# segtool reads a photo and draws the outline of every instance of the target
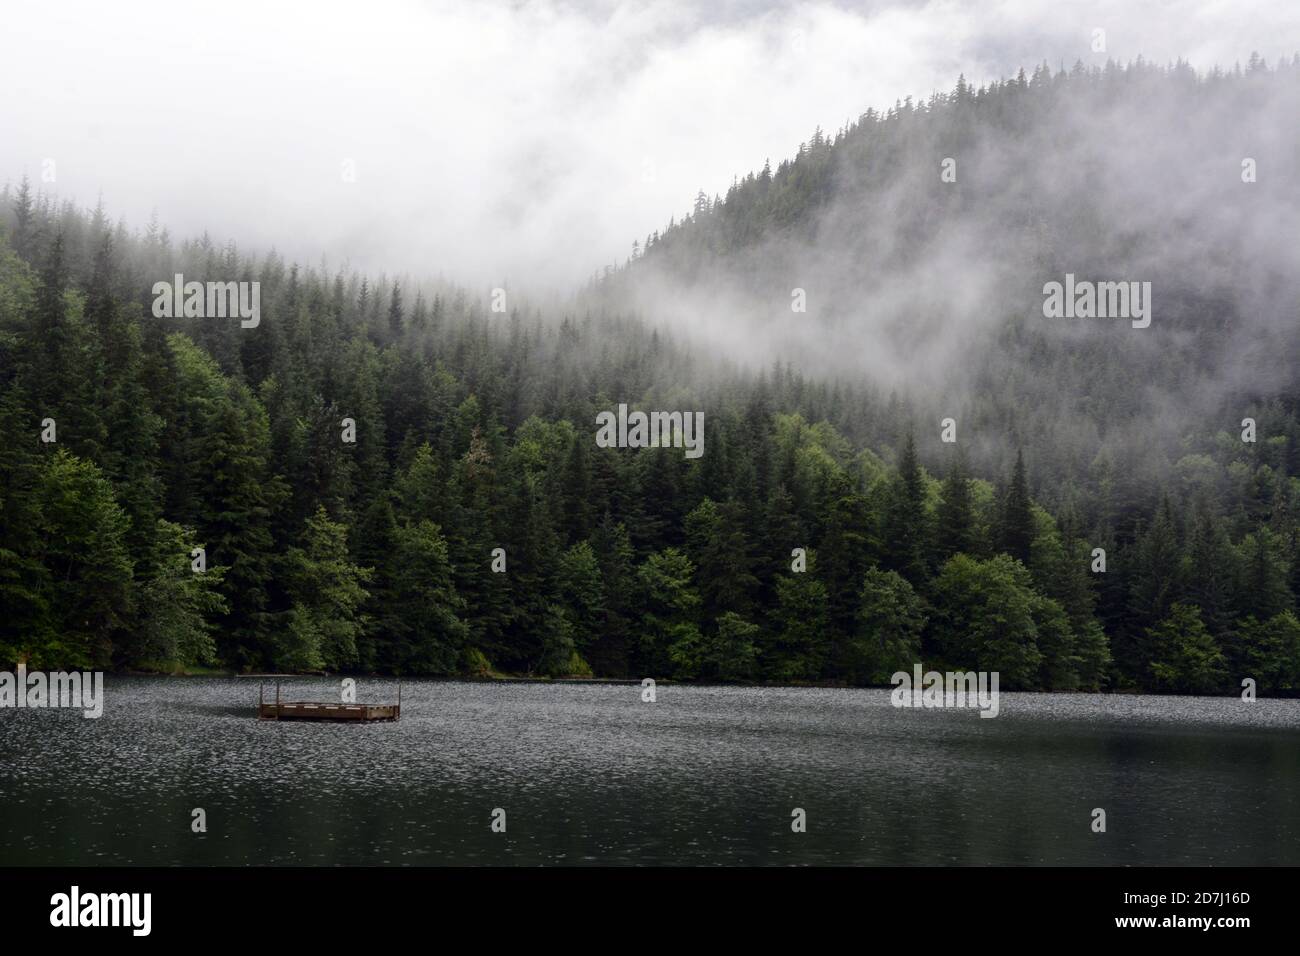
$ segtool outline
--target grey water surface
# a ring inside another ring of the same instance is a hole
[[[400,723],[359,725],[257,721],[257,682],[224,678],[137,678],[108,676],[102,719],[62,710],[0,710],[0,865],[581,865],[585,864],[1190,865],[1300,864],[1300,700],[1002,693],[999,717],[982,719],[975,710],[893,708],[887,690],[658,686],[655,703],[643,702],[639,684],[405,682]],[[285,698],[338,700],[337,679],[286,683]],[[390,703],[396,696],[395,681],[361,679],[358,700]],[[193,809],[205,810],[207,833],[192,832]],[[1094,807],[1106,812],[1106,833],[1092,830]],[[806,813],[806,833],[791,830],[796,807]],[[491,831],[495,809],[504,809],[506,832]]]

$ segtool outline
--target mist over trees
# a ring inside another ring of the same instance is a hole
[[[1049,476],[1084,477],[1102,456],[1132,471],[1143,486],[1162,483],[1189,447],[1202,452],[1215,432],[1236,428],[1251,402],[1268,402],[1293,390],[1299,354],[1300,248],[1293,240],[1300,200],[1291,171],[1300,145],[1300,55],[1269,68],[1254,55],[1244,65],[1197,74],[1189,64],[1051,68],[1047,64],[977,89],[960,79],[954,90],[868,112],[834,132],[815,131],[796,155],[737,178],[725,196],[698,195],[689,215],[639,240],[636,259],[592,284],[589,301],[686,331],[720,353],[764,364],[776,355],[805,371],[896,392],[927,422],[956,418],[973,467],[1000,475],[1018,446],[1033,449],[1035,489],[1057,508],[1069,486]],[[1151,281],[1154,313],[1149,329],[1112,319],[1045,319],[1043,286],[1070,274],[1086,280]],[[916,434],[923,457],[941,455],[936,427]],[[871,445],[891,440],[880,432],[858,436]],[[794,291],[807,302],[794,311]]]
[[[486,290],[293,264],[204,238],[176,242],[155,221],[139,232],[16,183],[0,193],[0,658],[40,667],[232,668],[440,675],[506,673],[869,684],[913,665],[1001,671],[1004,688],[1227,692],[1251,676],[1264,692],[1300,689],[1300,398],[1295,381],[1296,274],[1273,226],[1297,204],[1292,184],[1241,183],[1238,149],[1223,177],[1245,195],[1197,198],[1175,219],[1121,212],[1089,163],[993,167],[1054,137],[1065,113],[1099,135],[1141,134],[1143,110],[1175,110],[1191,130],[1264,110],[1275,124],[1291,123],[1300,61],[1199,77],[1187,67],[1049,71],[871,114],[696,207],[563,307],[489,312]],[[1160,295],[1152,327],[1054,325],[1040,313],[1042,283],[1068,272],[1155,280]],[[678,448],[598,448],[595,416],[618,405],[705,412],[705,454],[689,461]],[[260,282],[261,322],[153,317],[153,282],[185,279]],[[856,366],[818,361],[855,337],[881,359]],[[805,344],[754,362],[746,337],[775,344],[774,331]],[[1143,231],[1196,235],[1177,250],[1142,246]],[[974,265],[997,257],[1020,265],[993,272],[1000,311]],[[673,309],[701,309],[700,337],[675,329]],[[941,193],[940,159],[953,156],[963,190]],[[796,286],[816,304],[807,315],[789,311]],[[956,421],[956,443],[940,441],[942,418]],[[1244,417],[1259,423],[1253,443],[1239,437]],[[1259,148],[1261,169],[1285,140]]]

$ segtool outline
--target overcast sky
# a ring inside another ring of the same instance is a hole
[[[950,88],[961,70],[975,83],[1013,74],[1020,65],[1186,58],[1199,68],[1244,61],[1256,49],[1271,63],[1300,49],[1300,4],[1292,0],[1185,0],[1181,2],[936,2],[800,3],[464,2],[281,3],[234,0],[199,5],[91,0],[4,0],[0,87],[0,183],[27,174],[45,190],[92,205],[101,191],[109,211],[139,227],[154,209],[176,237],[203,231],[314,264],[323,256],[371,271],[441,274],[466,283],[507,281],[537,290],[564,288],[628,252],[631,243],[687,209],[697,189],[723,194],[734,176],[790,155],[818,124],[831,131],[870,107]],[[1090,49],[1096,28],[1106,30],[1106,53]],[[39,183],[46,159],[54,159],[55,183]]]

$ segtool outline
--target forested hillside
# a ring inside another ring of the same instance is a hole
[[[1295,177],[1243,185],[1234,144],[1223,188],[1258,188],[1239,207],[1181,204],[1178,222],[1038,207],[1034,190],[964,144],[1009,142],[1030,153],[1064,109],[1104,128],[1098,104],[1188,105],[1187,126],[1209,135],[1216,121],[1294,98],[1300,62],[1210,77],[1141,67],[1019,79],[866,116],[696,208],[554,315],[512,300],[507,314],[489,312],[490,290],[301,266],[204,238],[176,242],[154,222],[141,232],[14,183],[0,193],[0,658],[40,667],[203,667],[444,675],[488,672],[874,684],[913,664],[1001,671],[1003,688],[1229,691],[1251,676],[1265,692],[1300,688],[1300,415],[1294,374],[1296,307],[1292,249],[1264,248],[1259,220],[1295,210]],[[1042,277],[1120,268],[1163,289],[1151,327],[1055,328],[1040,312]],[[705,451],[597,447],[595,416],[624,402],[639,408],[704,412]],[[260,281],[261,320],[154,318],[152,285],[180,273],[188,280]],[[714,309],[735,349],[675,329],[671,310]],[[1029,267],[997,272],[999,315],[964,255],[976,247]],[[934,201],[941,157],[957,156],[961,190]],[[1152,250],[1139,237],[1156,228],[1199,241]],[[804,347],[749,354],[773,329]],[[820,305],[791,314],[792,287]],[[942,417],[956,421],[956,442],[939,441]],[[1085,186],[1097,170],[1058,168]],[[1241,440],[1244,417],[1258,421],[1255,441]],[[856,367],[847,342],[874,356]]]
[[[1255,412],[1279,434],[1290,427],[1300,349],[1300,244],[1293,241],[1300,203],[1294,163],[1300,148],[1300,59],[1270,68],[1255,56],[1243,67],[1198,74],[1184,62],[1165,69],[1142,63],[1053,72],[1046,64],[976,90],[961,79],[953,91],[867,113],[832,134],[817,130],[794,157],[737,178],[725,196],[697,195],[691,214],[637,243],[631,263],[598,279],[590,301],[704,334],[716,352],[736,356],[779,355],[806,371],[897,392],[927,425],[916,434],[926,462],[940,460],[938,419],[955,417],[975,468],[1002,475],[1017,446],[1031,448],[1033,489],[1055,508],[1095,481],[1101,462],[1110,461],[1126,497],[1149,507],[1174,466],[1189,452],[1213,454],[1214,437]],[[1043,286],[1068,274],[1089,280],[1150,281],[1154,311],[1148,329],[1115,319],[1045,319]],[[872,446],[892,441],[887,429],[855,434]],[[1291,430],[1289,474],[1300,465],[1299,434]],[[807,303],[794,311],[795,290]]]

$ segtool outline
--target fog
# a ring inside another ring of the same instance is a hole
[[[979,370],[972,349],[989,349],[1008,317],[1019,317],[1050,337],[1093,349],[1099,344],[1158,366],[1161,355],[1205,351],[1203,390],[1216,386],[1211,371],[1228,377],[1225,387],[1277,385],[1267,375],[1291,372],[1260,336],[1296,328],[1300,256],[1294,228],[1300,212],[1292,165],[1300,150],[1300,87],[1291,68],[1282,76],[1263,75],[1200,85],[1189,70],[1174,80],[1154,73],[1105,91],[1080,81],[1057,98],[1031,90],[978,113],[942,107],[934,118],[917,112],[902,122],[853,133],[853,143],[837,149],[828,179],[831,198],[818,213],[787,228],[767,227],[758,240],[712,260],[697,251],[648,257],[614,293],[656,319],[691,331],[715,350],[757,364],[779,355],[804,367],[845,375],[860,373],[886,387],[934,393]],[[1149,329],[1110,319],[1045,320],[1043,286],[1069,273],[1082,280],[1154,282],[1153,315]],[[1237,333],[1210,348],[1197,335],[1216,323]],[[940,178],[945,158],[954,162],[952,183]],[[806,312],[791,308],[796,289],[806,301]],[[1254,181],[1243,182],[1243,162],[1253,162]]]
[[[0,62],[0,183],[27,176],[46,193],[92,206],[101,195],[110,215],[141,227],[154,212],[177,239],[202,233],[315,264],[322,258],[372,272],[441,275],[472,286],[508,283],[538,293],[570,289],[602,266],[626,258],[632,242],[687,211],[696,191],[724,194],[733,177],[792,155],[817,125],[832,130],[869,108],[950,88],[959,71],[977,85],[1045,60],[1054,67],[1135,58],[1230,66],[1256,50],[1271,63],[1300,49],[1300,7],[1286,0],[1248,5],[1217,2],[987,3],[492,3],[476,2],[278,5],[243,1],[181,8],[164,2],[20,2],[4,6],[5,53]],[[1106,31],[1106,52],[1092,51],[1095,29]]]

